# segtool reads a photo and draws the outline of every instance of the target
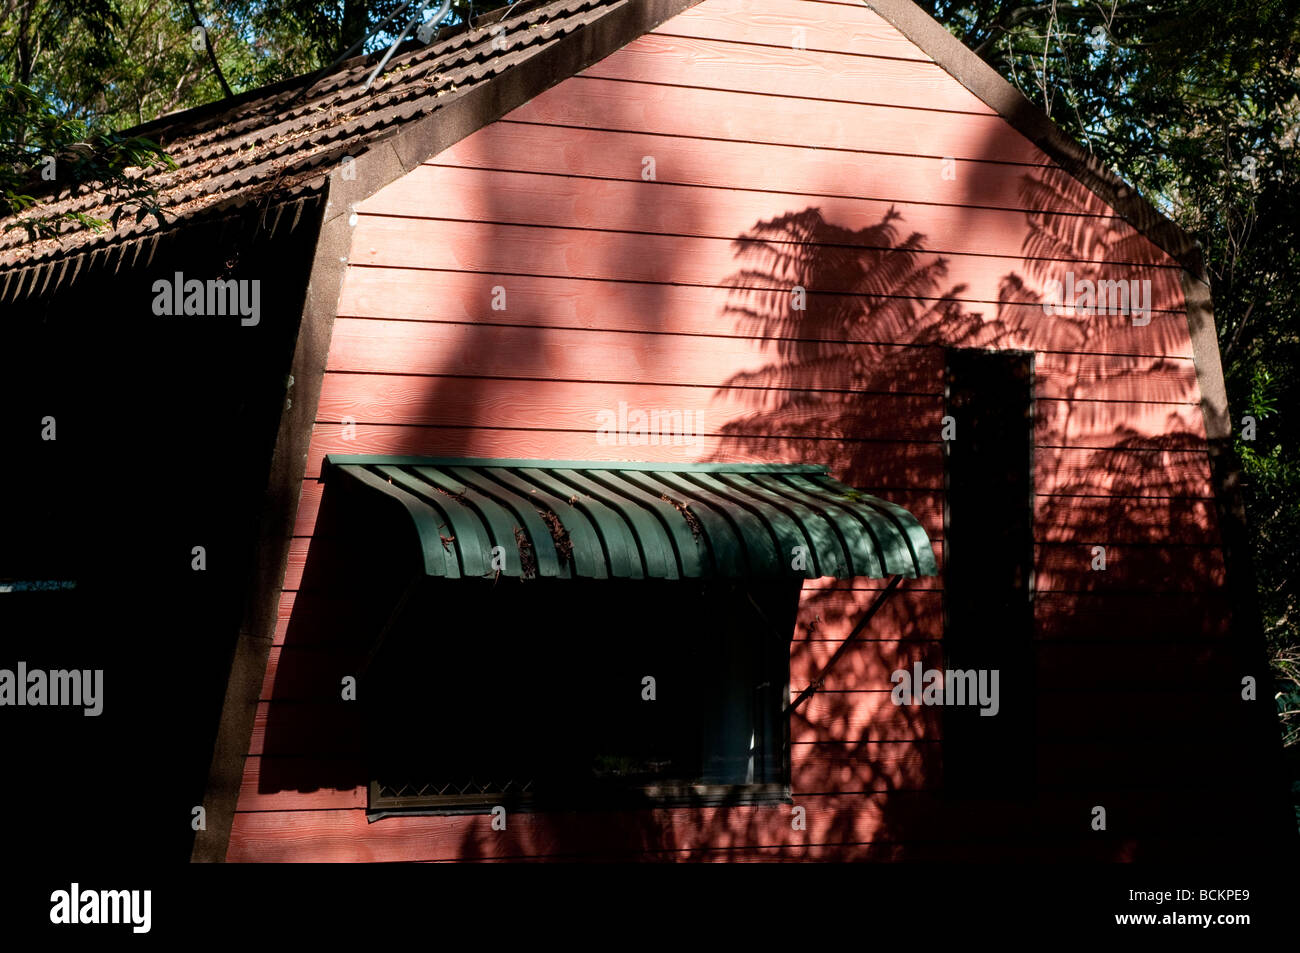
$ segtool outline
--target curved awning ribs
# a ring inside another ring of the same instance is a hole
[[[904,508],[856,490],[830,477],[828,467],[804,464],[682,464],[329,455],[322,469],[321,480],[348,479],[401,505],[387,507],[399,520],[405,511],[421,543],[424,561],[418,572],[427,576],[667,579],[696,578],[913,578],[937,574],[934,552],[920,521]],[[525,547],[536,558],[520,558]]]

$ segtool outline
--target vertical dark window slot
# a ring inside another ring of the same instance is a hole
[[[944,787],[951,796],[1030,799],[1035,781],[1035,715],[1033,621],[1033,398],[1034,358],[1032,352],[950,349],[946,356],[946,412],[955,422],[955,438],[945,443],[944,608],[944,664],[948,672],[976,670],[990,683],[988,673],[997,671],[997,715],[981,715],[981,705],[945,705],[943,712]]]

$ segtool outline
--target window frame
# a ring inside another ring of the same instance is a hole
[[[731,647],[745,643],[753,653],[754,675],[768,675],[756,688],[768,686],[768,709],[755,704],[749,719],[755,736],[761,718],[771,736],[764,750],[764,780],[741,783],[715,783],[670,779],[648,783],[587,785],[575,781],[571,790],[385,796],[372,756],[373,734],[366,730],[367,820],[374,821],[393,816],[445,816],[489,814],[499,806],[511,813],[543,813],[556,811],[613,810],[792,804],[790,727],[789,723],[791,643],[794,635],[803,579],[791,579],[784,588],[772,585],[772,580],[682,580],[666,583],[687,592],[698,585],[711,600],[706,625],[724,617],[734,628],[721,639],[732,639]],[[402,600],[386,626],[386,633],[396,629],[437,586],[448,592],[478,581],[415,581],[411,594]],[[704,722],[699,724],[701,775],[710,749]],[[527,588],[539,582],[512,580],[525,598]],[[384,646],[382,636],[370,654],[372,663]],[[575,582],[561,579],[549,585],[573,587]],[[609,587],[609,581],[593,581],[587,585]],[[777,611],[780,624],[764,609]],[[712,697],[720,708],[724,701],[718,694]],[[756,639],[771,640],[755,645]]]

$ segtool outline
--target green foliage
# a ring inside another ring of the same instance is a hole
[[[224,94],[203,43],[196,44],[194,18],[185,0],[26,0],[0,27],[0,81],[29,85],[61,115],[83,119],[95,130],[113,130],[140,124],[169,113],[220,99]],[[311,0],[199,0],[193,5],[206,30],[206,39],[234,95],[327,66],[400,7],[401,0],[349,0],[324,4]],[[454,0],[445,23],[451,24],[505,5],[501,0]],[[366,53],[385,47],[420,6],[417,2],[400,15],[391,28],[380,31],[362,47]]]
[[[254,31],[249,19],[227,5],[197,4],[207,32],[205,40],[196,39],[194,21],[187,4],[173,0],[100,0],[94,14],[65,14],[61,0],[29,0],[35,19],[57,25],[48,36],[38,31],[6,30],[0,43],[0,79],[29,84],[61,115],[83,119],[92,129],[105,131],[137,125],[168,113],[213,101],[224,96],[204,43],[210,43],[222,71],[236,93],[308,71],[312,63],[288,23],[270,23],[265,30]]]
[[[53,236],[64,224],[73,223],[97,231],[110,224],[116,226],[123,215],[134,213],[136,223],[150,215],[163,222],[155,188],[147,181],[150,172],[175,166],[156,144],[142,137],[89,131],[85,122],[56,114],[34,90],[22,84],[0,84],[0,215],[15,217],[4,230],[24,229],[31,239]],[[43,201],[31,192],[47,192],[52,184],[62,187],[90,183],[105,194],[114,211],[107,222],[77,211],[22,215]]]
[[[226,4],[226,8],[238,10],[240,17],[258,31],[264,31],[275,25],[287,25],[309,51],[318,66],[326,65],[383,23],[402,6],[402,0],[344,0],[340,3],[323,4],[312,0],[237,0],[234,4]],[[474,3],[463,0],[453,0],[444,24],[454,24],[508,4],[505,0],[484,0]],[[366,53],[387,46],[393,38],[421,8],[421,4],[413,3],[406,7],[363,48]],[[427,16],[431,15],[441,4],[435,0],[431,0],[423,6]]]

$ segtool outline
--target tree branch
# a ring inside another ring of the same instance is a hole
[[[205,50],[207,51],[210,62],[226,98],[232,98],[233,94],[221,70],[216,57],[213,42],[195,7],[193,0],[186,1],[196,25],[202,30]]]

